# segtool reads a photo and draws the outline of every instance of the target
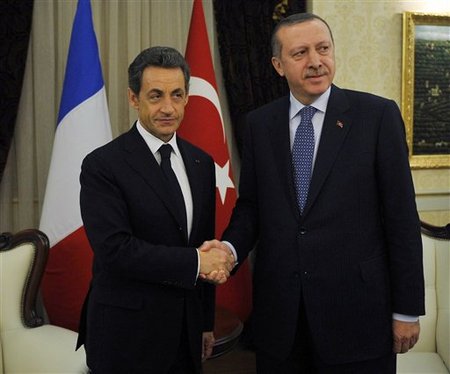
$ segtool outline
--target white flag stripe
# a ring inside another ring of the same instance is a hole
[[[91,151],[107,142],[112,138],[105,90],[103,86],[99,91],[76,107],[63,118],[56,130],[51,162],[40,224],[40,229],[48,235],[51,247],[82,226],[81,214],[79,204],[79,195],[80,191],[79,176],[83,158]]]

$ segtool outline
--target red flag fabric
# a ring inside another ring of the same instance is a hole
[[[193,9],[185,57],[191,69],[191,77],[189,98],[183,122],[178,132],[182,137],[206,151],[214,158],[216,170],[216,238],[220,238],[229,221],[236,199],[236,193],[223,121],[209,43],[203,9],[201,0],[194,0]],[[216,304],[226,308],[235,313],[243,322],[247,319],[251,310],[251,276],[247,259],[234,276],[223,285],[218,286]]]

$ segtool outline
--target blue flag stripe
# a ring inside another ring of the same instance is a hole
[[[57,123],[60,123],[67,113],[100,90],[104,85],[102,74],[98,48],[92,18],[92,14],[90,0],[79,0],[72,30],[62,95]]]

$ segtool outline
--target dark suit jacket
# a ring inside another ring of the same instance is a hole
[[[333,364],[369,359],[392,352],[392,312],[416,316],[424,314],[424,293],[421,237],[402,118],[395,102],[369,94],[341,89],[332,86],[304,215],[299,214],[294,191],[288,123],[289,119],[289,97],[284,97],[249,114],[241,168],[240,193],[230,224],[222,237],[235,245],[240,263],[257,242],[254,272],[254,340],[258,347],[283,359],[290,353],[293,345],[301,299],[304,305],[315,346],[323,361]]]
[[[196,249],[203,241],[214,237],[215,207],[215,170],[212,158],[204,152],[178,137],[178,145],[186,167],[193,199],[193,224],[189,241],[182,229],[178,215],[158,163],[134,125],[131,130],[88,155],[83,162],[81,176],[81,212],[86,232],[94,252],[93,279],[80,324],[80,342],[85,344],[89,368],[111,373],[164,373],[173,361],[179,346],[183,323],[187,328],[188,342],[196,363],[200,370],[202,331],[213,331],[215,287],[196,280],[198,262]]]

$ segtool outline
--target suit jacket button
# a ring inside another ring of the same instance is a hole
[[[300,232],[301,235],[305,235],[307,232],[307,231],[305,227],[301,227],[299,232]]]

